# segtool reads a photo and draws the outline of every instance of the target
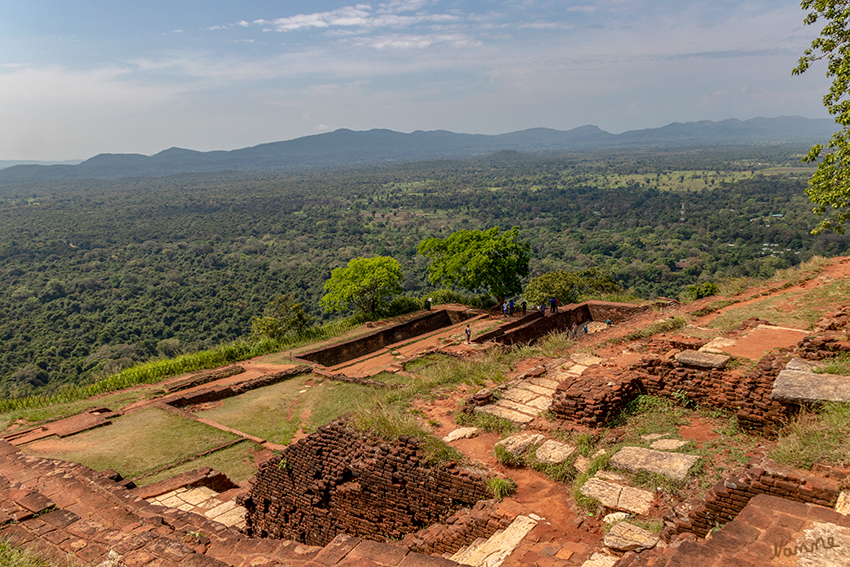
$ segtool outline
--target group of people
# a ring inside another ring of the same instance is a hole
[[[503,317],[513,316],[517,305],[513,300],[502,303]],[[527,304],[526,300],[522,300],[519,306],[521,310],[522,315],[525,316],[527,312]]]

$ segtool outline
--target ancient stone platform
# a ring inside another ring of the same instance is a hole
[[[547,410],[551,404],[552,398],[558,383],[545,378],[533,378],[528,380],[524,380],[504,391],[501,396],[495,403],[477,408],[477,411],[482,411],[490,414],[516,423],[525,424],[530,422],[543,411]]]
[[[697,456],[678,453],[673,453],[643,448],[626,446],[619,451],[610,459],[610,464],[615,467],[632,472],[642,471],[662,475],[675,480],[684,480],[687,474],[698,460]]]
[[[774,383],[770,398],[783,403],[808,404],[824,401],[850,402],[850,377],[818,373],[814,373],[815,366],[799,358],[795,358],[790,361],[784,370],[780,372]]]
[[[730,357],[725,355],[701,351],[685,350],[674,355],[674,358],[683,365],[691,366],[700,368],[719,369],[724,368]]]

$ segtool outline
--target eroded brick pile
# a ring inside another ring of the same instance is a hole
[[[461,506],[471,506],[490,495],[483,474],[451,465],[446,468],[427,467],[418,439],[401,436],[397,442],[375,445],[340,420],[322,427],[315,433],[286,448],[281,455],[263,464],[255,478],[250,492],[240,502],[248,510],[246,532],[254,536],[289,539],[312,545],[326,545],[338,532],[371,539],[400,538],[406,534],[443,519]]]
[[[582,375],[562,381],[556,390],[550,410],[559,418],[591,426],[602,425],[621,412],[629,401],[643,393],[671,397],[682,394],[694,402],[734,410],[741,427],[771,432],[787,418],[792,408],[770,399],[773,383],[790,358],[787,354],[775,355],[764,356],[752,371],[745,375],[732,371],[710,370],[688,367],[673,359],[650,355],[625,370],[612,366],[597,366],[588,368]]]
[[[410,534],[402,540],[402,544],[412,551],[428,554],[435,554],[454,553],[479,538],[490,538],[496,531],[506,529],[513,519],[506,514],[498,512],[494,501],[479,501],[472,509],[466,508],[461,509],[445,520],[444,524],[435,524],[414,534]]]

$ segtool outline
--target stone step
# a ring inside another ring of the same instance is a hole
[[[815,373],[816,366],[799,359],[792,359],[779,374],[774,382],[771,394],[771,399],[784,403],[807,404],[823,401],[850,402],[850,377],[838,375]]]
[[[627,446],[613,455],[610,461],[611,466],[635,473],[639,471],[663,475],[674,480],[684,480],[689,471],[698,461],[699,457],[680,453],[672,453],[639,447]]]
[[[654,494],[645,490],[623,485],[603,479],[598,476],[594,476],[586,481],[580,490],[583,495],[597,500],[604,506],[609,509],[625,511],[639,515],[647,515],[651,509],[654,501]]]
[[[473,567],[499,567],[504,561],[520,544],[525,537],[539,522],[529,517],[520,515],[503,531],[497,532],[481,545],[473,550],[469,550],[461,556],[454,554],[451,559],[457,563],[469,565]]]
[[[478,409],[496,417],[502,418],[520,424],[525,424],[533,421],[535,416],[494,405],[489,405]]]

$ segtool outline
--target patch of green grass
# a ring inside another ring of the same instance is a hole
[[[580,491],[585,482],[596,474],[599,470],[603,470],[608,467],[611,455],[606,453],[598,456],[591,462],[587,471],[579,475],[573,483],[572,494],[577,505],[589,513],[594,513],[599,508],[600,504],[598,500],[583,495]]]
[[[834,358],[826,360],[822,368],[816,370],[815,372],[840,375],[846,376],[850,375],[850,353],[842,353]]]
[[[246,481],[252,477],[256,471],[254,460],[256,454],[262,447],[247,440],[221,450],[144,478],[134,482],[139,486],[145,486],[171,477],[175,475],[202,467],[209,467],[221,472],[234,482],[238,484]]]
[[[505,466],[516,468],[523,467],[525,464],[525,459],[521,456],[516,455],[507,450],[501,445],[496,445],[494,448],[494,453],[497,460]]]
[[[713,302],[700,309],[698,309],[689,313],[690,317],[699,317],[713,313],[723,308],[740,302],[740,300],[722,300],[720,301]]]
[[[58,563],[41,557],[38,553],[31,549],[23,549],[13,545],[7,541],[0,539],[0,565],[11,567],[70,567],[78,564],[70,554],[67,560]]]
[[[689,323],[684,317],[670,317],[651,324],[635,332],[629,334],[624,337],[625,340],[630,341],[638,340],[656,335],[660,333],[674,331],[682,328]]]
[[[518,430],[517,426],[510,421],[506,419],[494,416],[485,412],[474,412],[470,413],[458,412],[455,417],[456,424],[466,427],[477,427],[483,431],[492,432],[496,432],[505,435],[512,433]]]
[[[829,402],[825,404],[818,412],[802,412],[781,433],[775,448],[770,452],[770,457],[778,462],[799,468],[810,469],[817,462],[840,466],[850,465],[850,404]]]
[[[664,434],[677,433],[679,426],[688,424],[688,410],[676,404],[673,400],[663,397],[647,395],[640,395],[628,403],[627,407],[617,419],[618,424],[628,423],[630,432],[635,437],[651,434]]]
[[[93,398],[74,401],[27,409],[20,409],[0,414],[0,420],[4,420],[8,423],[22,419],[35,423],[71,416],[93,407],[108,407],[114,411],[146,397],[146,395],[155,390],[154,386],[118,392]]]
[[[640,528],[650,532],[659,536],[663,530],[664,524],[662,520],[656,519],[648,519],[644,520],[636,519],[629,519],[628,522]]]
[[[267,387],[249,391],[234,397],[223,400],[221,406],[210,410],[199,412],[200,416],[277,444],[288,444],[300,425],[300,411],[304,397],[310,391],[298,394],[306,388],[307,376],[302,375],[289,380]]]
[[[63,439],[47,439],[34,442],[23,447],[25,453],[80,463],[99,471],[114,469],[126,478],[136,477],[165,465],[229,442],[235,440],[237,436],[156,408],[139,411],[114,419],[111,425],[88,431]]]
[[[569,355],[575,344],[573,340],[569,338],[569,333],[565,332],[555,332],[545,336],[536,343],[542,355],[552,358]]]
[[[355,411],[351,416],[351,424],[359,431],[389,440],[394,440],[403,435],[417,437],[420,441],[428,465],[435,466],[443,466],[450,462],[461,462],[465,459],[462,454],[423,428],[419,419],[402,405],[379,402]]]
[[[500,501],[506,497],[511,495],[516,491],[517,487],[516,482],[509,478],[501,479],[503,478],[493,477],[486,482],[495,500]]]
[[[753,317],[765,318],[765,313],[769,313],[768,320],[775,325],[803,329],[813,328],[814,323],[826,312],[846,302],[846,298],[850,295],[850,281],[842,279],[826,283],[812,289],[797,291],[789,291],[780,295],[765,298],[742,306],[732,307],[709,323],[708,327],[725,331],[738,328],[746,320]]]

